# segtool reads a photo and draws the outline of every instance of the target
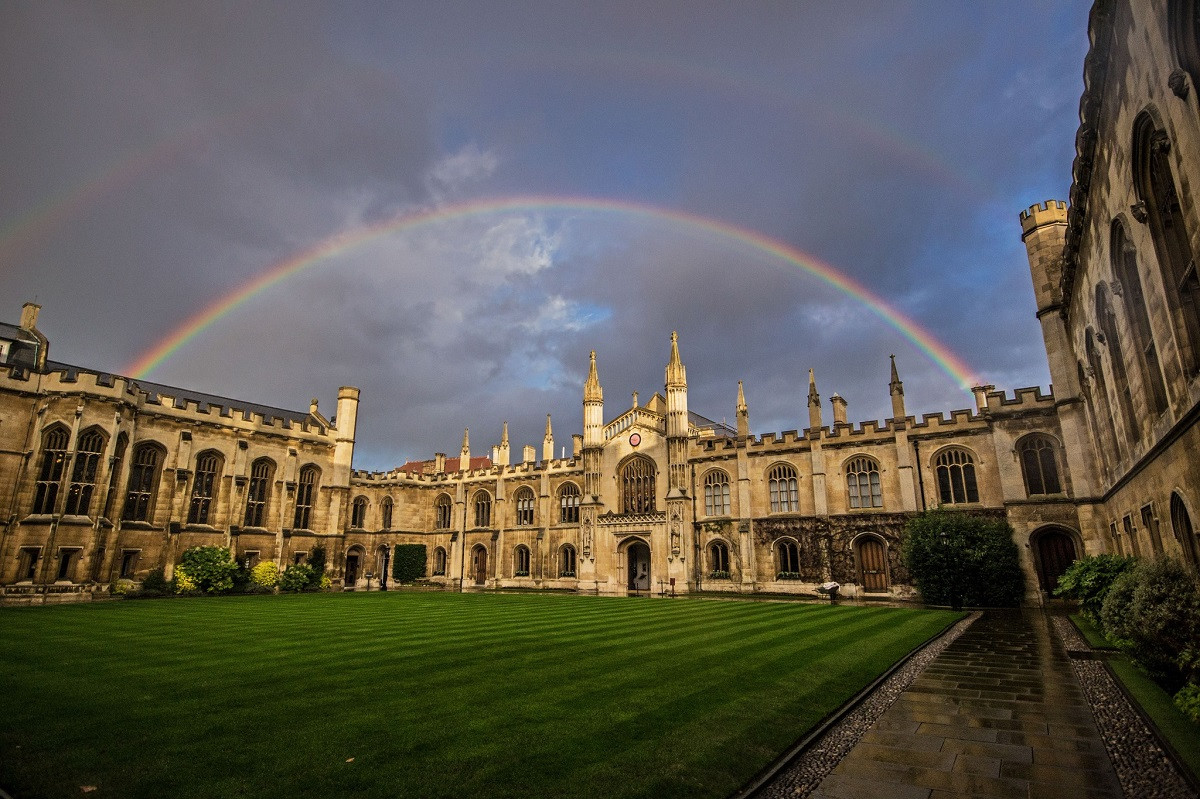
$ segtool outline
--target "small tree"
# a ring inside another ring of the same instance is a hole
[[[904,560],[924,601],[933,604],[947,604],[958,610],[965,604],[980,606],[1018,606],[1024,595],[1024,574],[1020,567],[1018,550],[1013,540],[1013,530],[1006,521],[939,509],[923,513],[910,520],[905,527]]]
[[[182,554],[180,564],[190,581],[194,583],[197,590],[209,593],[223,593],[232,589],[234,585],[233,577],[238,568],[227,549],[217,546],[200,546],[190,548]]]
[[[1085,556],[1074,561],[1060,577],[1053,595],[1079,600],[1082,613],[1099,625],[1101,609],[1106,596],[1119,576],[1133,568],[1134,559],[1108,554],[1102,554],[1097,556]]]
[[[393,564],[393,577],[397,583],[410,583],[426,575],[426,546],[419,544],[397,544],[394,549]]]
[[[313,582],[314,572],[308,564],[295,564],[288,567],[281,576],[279,582],[281,590],[291,592],[300,592],[309,588]]]

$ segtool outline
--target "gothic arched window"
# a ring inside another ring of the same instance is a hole
[[[849,505],[850,509],[883,507],[879,466],[873,458],[863,456],[852,459],[846,466],[846,476]]]
[[[93,495],[98,474],[100,458],[105,446],[105,435],[97,428],[90,428],[81,435],[77,446],[70,484],[66,500],[65,515],[89,515],[91,499]]]
[[[247,496],[244,520],[244,527],[263,527],[267,520],[267,513],[269,502],[270,485],[274,474],[275,465],[273,461],[268,458],[259,458],[252,463],[250,476],[247,488]]]
[[[581,496],[580,488],[573,483],[563,483],[559,490],[560,523],[574,524],[579,522],[579,504]]]
[[[1131,349],[1138,357],[1140,369],[1151,408],[1155,415],[1161,415],[1168,407],[1166,389],[1138,268],[1136,253],[1120,220],[1113,223],[1110,241],[1110,255],[1113,271],[1121,288],[1121,296],[1132,333]]]
[[[518,577],[529,576],[531,559],[530,554],[530,550],[525,545],[518,545],[514,551],[514,576]]]
[[[452,502],[450,497],[444,493],[439,495],[435,501],[435,529],[450,529],[452,516]]]
[[[653,513],[656,508],[655,486],[656,470],[653,461],[643,456],[634,456],[625,463],[620,473],[621,501],[622,513],[632,514]]]
[[[1107,288],[1101,285],[1096,288],[1095,305],[1096,318],[1104,337],[1104,343],[1108,350],[1114,383],[1130,447],[1131,449],[1141,437],[1132,402],[1132,391],[1128,378],[1121,338],[1117,328],[1115,315],[1112,309]]]
[[[705,514],[709,516],[730,515],[730,482],[728,474],[720,469],[714,469],[705,474],[704,481]]]
[[[559,564],[559,577],[568,578],[576,577],[576,550],[572,545],[566,544],[560,549]]]
[[[442,576],[446,575],[447,556],[445,548],[439,546],[435,549],[434,558],[433,576]]]
[[[311,520],[314,494],[319,475],[319,469],[314,465],[309,464],[300,470],[297,488],[293,527],[297,529],[311,529]]]
[[[355,498],[352,505],[351,524],[351,528],[356,529],[364,529],[368,502],[366,496],[360,496]]]
[[[777,579],[800,579],[798,544],[788,538],[779,542],[776,547],[777,567]]]
[[[197,456],[187,522],[191,524],[209,524],[212,504],[216,498],[219,478],[223,460],[219,452],[205,451]]]
[[[480,490],[475,493],[473,498],[474,512],[474,526],[480,528],[485,528],[491,526],[491,518],[492,500],[490,494],[486,491]]]
[[[979,501],[973,456],[965,449],[956,447],[943,450],[935,460],[940,503],[947,504],[975,503]]]
[[[1048,436],[1037,434],[1024,437],[1018,444],[1017,450],[1028,496],[1063,493],[1057,466],[1054,443]]]
[[[381,503],[381,528],[388,531],[392,528],[394,504],[393,499],[389,496],[385,496]]]
[[[36,514],[54,514],[57,499],[66,463],[69,434],[68,429],[60,425],[56,425],[44,433],[42,449],[42,460],[38,475],[32,512]]]
[[[714,541],[709,545],[708,549],[710,572],[710,577],[716,579],[723,579],[730,577],[729,560],[729,552],[728,545],[722,541]]]
[[[534,524],[534,510],[535,498],[533,490],[526,485],[517,490],[514,496],[516,517],[514,522],[518,526],[530,526]]]
[[[768,481],[771,512],[795,512],[799,511],[798,494],[798,483],[795,469],[787,464],[779,464],[771,468],[768,474]]]
[[[153,443],[143,443],[136,446],[133,451],[125,504],[122,517],[124,521],[148,521],[152,516],[160,469],[165,452],[160,445]]]

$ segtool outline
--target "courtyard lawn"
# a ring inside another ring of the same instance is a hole
[[[949,612],[772,602],[424,593],[372,593],[207,598],[0,609],[0,787],[17,797],[334,797],[727,797],[810,728],[901,657],[962,615]]]

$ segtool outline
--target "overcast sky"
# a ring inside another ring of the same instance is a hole
[[[1025,206],[1068,194],[1089,4],[1083,0],[979,2],[657,2],[80,2],[5,0],[0,15],[0,319],[16,322],[22,301],[37,300],[52,359],[123,374],[198,312],[314,248],[324,254],[233,308],[144,376],[153,381],[299,410],[315,395],[330,415],[341,384],[362,388],[355,466],[375,470],[458,449],[467,426],[474,454],[486,454],[508,419],[513,449],[540,443],[549,412],[559,448],[582,429],[581,393],[590,350],[596,349],[607,419],[662,390],[671,332],[678,330],[693,412],[733,422],[738,379],[743,380],[755,434],[805,427],[808,368],[814,368],[822,398],[842,394],[853,422],[889,417],[888,356],[895,353],[911,415],[970,407],[970,392],[865,303],[758,245],[772,241],[851,277],[956,353],[981,381],[1005,389],[1049,383],[1017,215]],[[544,200],[483,211],[480,204],[523,196]]]

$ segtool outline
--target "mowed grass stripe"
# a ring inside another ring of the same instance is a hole
[[[316,795],[411,796],[719,796],[727,794],[820,717],[910,648],[949,622],[950,614],[789,604],[569,597],[564,596],[393,594],[233,598],[8,610],[0,614],[0,651],[7,653],[0,688],[28,699],[0,720],[0,786],[20,796],[75,796],[83,784],[99,786],[96,796]]]

